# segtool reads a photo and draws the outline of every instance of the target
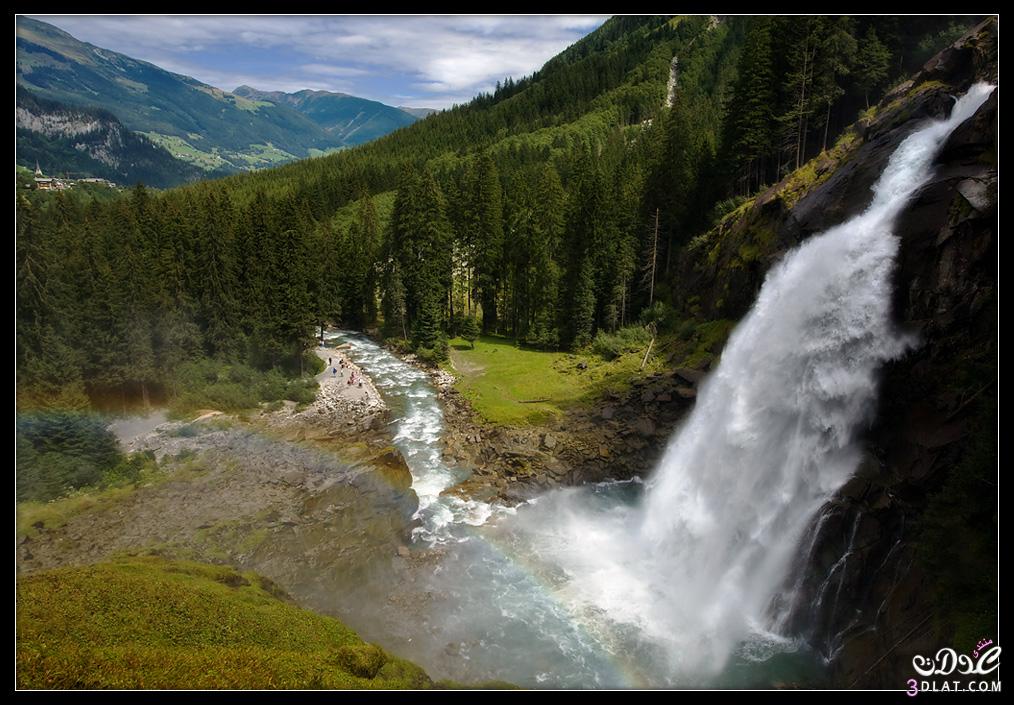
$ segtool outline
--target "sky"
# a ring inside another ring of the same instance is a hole
[[[466,102],[480,92],[492,90],[497,81],[512,75],[516,80],[533,72],[558,53],[601,25],[607,16],[577,15],[530,16],[510,15],[447,16],[270,16],[32,15],[36,18],[54,25],[80,40],[142,60],[229,91],[243,84],[259,89],[292,92],[307,88],[347,93],[397,106],[443,108]]]

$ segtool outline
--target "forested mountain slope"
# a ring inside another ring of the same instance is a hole
[[[155,197],[140,190],[113,205],[86,207],[67,198],[20,209],[22,294],[19,299],[23,382],[33,386],[25,366],[38,355],[57,355],[61,345],[42,345],[42,338],[66,342],[87,391],[135,394],[162,385],[177,361],[199,354],[237,356],[259,365],[297,365],[314,323],[330,321],[352,326],[374,325],[380,313],[388,333],[408,333],[413,346],[439,358],[463,316],[480,318],[483,329],[543,347],[573,347],[639,319],[674,326],[678,293],[671,284],[685,245],[743,199],[740,194],[763,169],[733,157],[750,147],[775,175],[837,140],[839,129],[864,105],[867,92],[883,89],[929,46],[962,29],[947,18],[852,18],[616,17],[551,61],[540,72],[358,148],[273,169],[184,187]],[[764,140],[741,126],[763,97],[766,131]],[[741,76],[760,69],[759,56],[767,63],[762,78],[746,83]],[[877,58],[868,67],[857,61],[872,47]],[[97,65],[113,61],[92,47]]]
[[[98,177],[122,184],[140,181],[160,189],[207,176],[201,169],[176,159],[167,151],[144,137],[127,129],[112,114],[100,109],[67,106],[54,101],[38,98],[19,85],[16,92],[17,164],[29,168],[39,165],[44,173],[51,176],[66,176],[70,178]]]

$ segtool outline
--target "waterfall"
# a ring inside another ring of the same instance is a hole
[[[879,367],[916,343],[890,325],[891,274],[900,242],[891,227],[910,197],[929,179],[933,159],[950,132],[985,101],[993,87],[978,84],[956,103],[949,120],[930,121],[899,145],[873,190],[872,202],[862,214],[809,240],[788,254],[768,275],[754,307],[731,335],[719,365],[700,386],[696,408],[671,440],[653,476],[646,482],[618,482],[554,489],[513,508],[463,502],[441,492],[455,480],[435,448],[443,420],[434,394],[414,371],[358,336],[348,337],[353,357],[365,367],[401,414],[396,441],[408,461],[420,499],[421,539],[440,549],[441,561],[434,569],[423,563],[409,589],[426,596],[405,652],[433,671],[460,678],[498,678],[533,687],[755,686],[774,652],[794,650],[771,603],[791,606],[803,579],[789,580],[790,567],[813,551],[821,507],[855,473],[861,454],[859,435],[873,416]],[[828,605],[844,596],[842,576],[853,556],[847,553],[825,579],[819,593]]]
[[[669,445],[647,489],[638,532],[647,552],[643,559],[657,571],[653,597],[666,605],[654,613],[683,647],[694,646],[679,659],[685,666],[718,667],[751,630],[765,629],[767,606],[784,579],[805,531],[821,507],[854,473],[862,453],[856,435],[873,416],[878,368],[915,342],[893,329],[890,319],[892,267],[900,244],[891,227],[909,198],[928,180],[935,155],[949,134],[985,101],[994,87],[979,83],[955,104],[949,119],[931,122],[900,143],[873,189],[873,200],[863,213],[804,242],[768,274],[755,305],[730,338],[719,365],[701,387],[695,409]]]
[[[505,528],[555,596],[599,641],[605,650],[632,668],[650,670],[645,682],[666,685],[701,684],[719,676],[737,653],[739,662],[762,660],[775,651],[793,648],[783,636],[771,603],[792,604],[794,595],[783,595],[792,565],[810,547],[805,535],[821,508],[856,470],[862,451],[859,435],[874,417],[878,368],[916,343],[891,324],[891,275],[900,242],[891,227],[911,196],[930,178],[933,159],[950,132],[984,103],[993,87],[979,84],[957,102],[947,120],[931,121],[900,143],[873,189],[873,200],[863,213],[802,243],[769,272],[753,308],[731,335],[717,368],[701,383],[695,408],[670,441],[639,502],[623,504],[579,488],[548,493]],[[826,599],[835,601],[842,576],[835,574],[826,587]]]

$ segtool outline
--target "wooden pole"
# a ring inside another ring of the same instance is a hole
[[[654,343],[655,339],[656,338],[652,337],[641,364],[639,369],[643,369],[645,365]]]

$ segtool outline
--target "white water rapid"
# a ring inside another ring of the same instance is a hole
[[[426,488],[447,487],[446,470],[428,448],[439,429],[439,417],[415,426],[404,421],[398,433],[420,438],[415,456],[427,460],[420,464],[407,457],[419,487],[428,538],[447,543],[448,537],[461,537],[429,583],[434,595],[449,596],[429,616],[440,629],[417,640],[419,652],[407,654],[432,670],[463,662],[459,654],[443,663],[432,656],[433,649],[450,643],[468,646],[471,674],[502,678],[528,686],[686,686],[744,684],[742,669],[799,649],[777,633],[768,609],[774,594],[782,587],[807,530],[820,508],[854,473],[862,452],[857,438],[874,414],[878,369],[916,342],[896,332],[890,323],[891,275],[900,241],[891,228],[910,197],[930,178],[933,159],[949,134],[985,101],[994,87],[979,83],[957,101],[948,120],[931,121],[900,143],[873,189],[873,200],[863,213],[802,243],[769,273],[753,309],[730,336],[719,365],[701,385],[695,409],[672,439],[650,481],[554,490],[510,512],[491,512],[484,506],[452,506]],[[371,363],[358,360],[372,376]]]

